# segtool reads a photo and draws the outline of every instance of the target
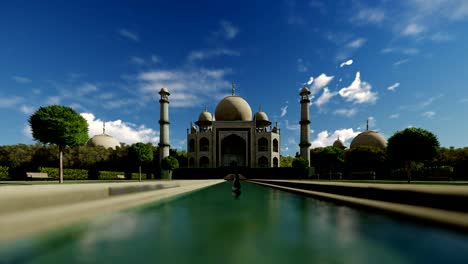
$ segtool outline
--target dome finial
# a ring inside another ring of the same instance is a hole
[[[105,121],[103,121],[103,134],[105,134]]]
[[[263,105],[259,104],[259,112],[262,112],[262,106]]]
[[[366,131],[370,130],[369,129],[369,119],[367,119],[366,126]]]
[[[205,107],[205,112],[208,112],[208,109],[206,104]]]
[[[235,84],[233,80],[232,82],[232,96],[236,95],[235,94]]]

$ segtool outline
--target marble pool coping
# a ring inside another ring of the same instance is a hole
[[[265,186],[302,194],[305,195],[347,204],[374,209],[385,212],[412,218],[416,220],[420,220],[425,223],[434,224],[459,231],[468,232],[468,186],[437,185],[417,184],[389,184],[367,183],[327,182],[296,180],[258,180],[252,179],[251,182]]]
[[[47,185],[7,186],[1,188],[0,195],[0,243],[25,237],[80,222],[93,217],[100,216],[147,203],[162,200],[224,182],[224,180],[173,180],[171,181],[135,182],[115,183],[95,183],[60,185],[55,184]]]

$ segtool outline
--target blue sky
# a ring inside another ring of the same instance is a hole
[[[437,135],[442,146],[464,147],[468,145],[466,114],[468,109],[467,65],[468,53],[468,0],[349,1],[111,1],[3,1],[0,5],[0,116],[2,123],[0,145],[33,143],[26,120],[38,107],[51,104],[70,105],[90,122],[90,136],[102,132],[102,121],[106,121],[106,132],[123,142],[159,142],[159,107],[157,91],[164,85],[170,90],[171,146],[180,149],[186,149],[186,130],[206,105],[212,113],[221,98],[230,93],[232,80],[236,83],[236,93],[248,101],[255,113],[261,104],[272,122],[278,122],[282,136],[281,149],[283,155],[292,155],[299,150],[299,89],[306,84],[313,92],[311,115],[311,138],[313,147],[330,145],[338,136],[348,145],[354,136],[365,129],[366,120],[370,119],[370,129],[379,131],[387,138],[396,131],[412,126],[428,129]]]

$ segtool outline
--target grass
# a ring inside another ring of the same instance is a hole
[[[57,184],[61,184],[56,180],[34,180],[32,181],[0,181],[0,187],[2,186],[23,185],[36,185]],[[135,182],[140,182],[137,180],[64,180],[64,184],[77,184],[98,183],[116,183]],[[148,180],[144,179],[146,180],[142,180],[142,182],[157,181],[159,180],[157,180],[151,179],[153,180]]]

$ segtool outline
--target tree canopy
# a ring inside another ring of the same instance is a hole
[[[309,167],[309,162],[305,159],[301,157],[296,157],[298,158],[294,158],[294,160],[292,162],[292,166],[293,168],[306,169]]]
[[[51,106],[41,107],[28,119],[32,132],[33,138],[38,141],[45,144],[55,144],[59,146],[59,157],[60,163],[59,167],[60,175],[59,183],[63,183],[63,150],[65,146],[77,146],[86,143],[88,139],[88,123],[84,118],[71,108],[66,106],[52,105]]]
[[[171,156],[166,156],[168,157],[164,157],[161,162],[161,168],[164,170],[173,170],[179,168],[179,164],[177,159],[176,158]]]
[[[87,142],[88,138],[88,124],[86,120],[74,110],[68,106],[50,105],[52,106],[41,107],[28,119],[32,131],[32,135],[35,140],[45,144],[55,144],[62,147],[67,146],[74,146],[81,145]]]
[[[128,152],[129,159],[133,162],[138,165],[149,162],[153,160],[153,151],[151,147],[143,143],[139,142],[134,144],[129,147]]]
[[[401,131],[397,131],[394,135],[390,137],[388,141],[387,154],[389,159],[393,162],[404,162],[411,161],[424,162],[431,161],[437,154],[439,146],[439,142],[436,136],[432,132],[419,128],[408,128]]]

